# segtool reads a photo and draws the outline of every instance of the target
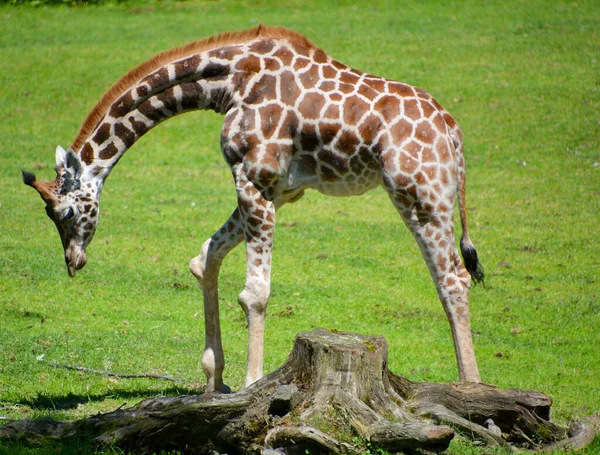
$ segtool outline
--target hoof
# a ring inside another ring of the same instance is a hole
[[[221,384],[221,385],[213,389],[206,389],[205,394],[231,394],[232,392],[230,387],[224,384]]]

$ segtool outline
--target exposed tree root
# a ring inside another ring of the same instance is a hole
[[[533,450],[548,447],[583,447],[593,440],[595,431],[581,423],[566,429],[549,421],[551,398],[539,392],[514,389],[502,390],[490,385],[469,383],[438,384],[413,382],[392,373],[387,369],[387,346],[384,338],[319,330],[298,334],[292,353],[281,368],[241,392],[230,395],[206,395],[155,398],[143,401],[129,409],[122,409],[73,422],[56,422],[48,419],[12,422],[0,427],[0,440],[20,438],[31,443],[74,438],[91,438],[100,446],[116,446],[133,452],[148,453],[174,448],[192,454],[225,453],[261,453],[270,454],[323,453],[355,454],[363,452],[367,443],[372,448],[393,451],[422,449],[432,453],[445,450],[457,431],[467,437],[489,444]]]

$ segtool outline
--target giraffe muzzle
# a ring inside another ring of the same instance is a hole
[[[84,267],[87,263],[87,256],[84,250],[77,247],[73,248],[69,247],[65,253],[65,260],[67,267],[68,273],[70,277],[74,277],[76,275],[76,271]]]

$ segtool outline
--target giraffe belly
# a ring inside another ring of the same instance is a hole
[[[330,196],[347,196],[360,195],[382,184],[382,178],[378,163],[373,160],[367,160],[354,155],[346,157],[333,153],[301,153],[292,161],[283,184],[287,191],[298,188],[310,188]]]

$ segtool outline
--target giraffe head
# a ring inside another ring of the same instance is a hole
[[[77,270],[83,268],[87,262],[85,249],[92,239],[96,229],[99,213],[98,194],[99,188],[90,183],[82,184],[82,177],[84,169],[79,157],[70,149],[66,152],[60,145],[56,151],[56,179],[49,182],[43,182],[37,181],[35,175],[29,172],[23,171],[23,179],[24,183],[36,189],[46,204],[46,213],[55,224],[59,233],[64,250],[66,265],[70,276],[74,277]]]

